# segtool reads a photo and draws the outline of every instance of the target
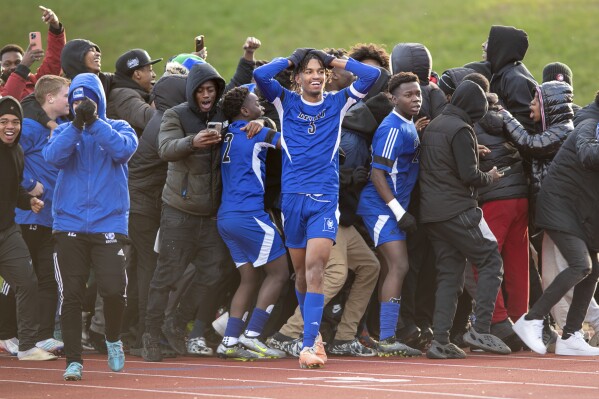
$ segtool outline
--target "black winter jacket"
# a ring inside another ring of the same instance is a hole
[[[587,119],[593,119],[599,122],[599,104],[594,101],[593,102],[580,109],[576,111],[573,122],[575,128],[582,122]]]
[[[585,120],[570,135],[557,154],[544,181],[538,197],[536,220],[539,227],[571,234],[583,240],[591,251],[599,252],[599,213],[596,208],[599,201],[599,143],[595,137],[596,125],[595,120]]]

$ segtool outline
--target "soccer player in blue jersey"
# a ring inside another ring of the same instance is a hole
[[[282,194],[281,203],[286,241],[296,275],[296,293],[304,321],[303,347],[299,361],[301,368],[322,367],[327,359],[319,332],[324,303],[323,286],[324,269],[337,233],[338,217],[339,167],[338,156],[341,122],[348,108],[365,96],[380,74],[378,69],[351,59],[339,59],[320,50],[298,49],[288,58],[276,58],[269,63],[256,69],[254,75],[257,86],[267,100],[274,104],[281,122],[281,146],[283,150]],[[358,77],[349,87],[334,93],[325,93],[326,69],[335,67],[344,68]],[[288,67],[294,67],[293,79],[300,93],[284,89],[273,77]]]
[[[362,191],[357,212],[361,215],[373,241],[381,262],[380,287],[380,341],[377,349],[379,356],[401,355],[406,356],[418,356],[422,353],[398,341],[394,335],[400,311],[400,301],[402,285],[409,268],[406,240],[406,233],[416,231],[416,220],[407,210],[412,190],[418,179],[420,142],[413,119],[421,109],[422,97],[418,77],[412,73],[401,72],[392,76],[389,82],[389,92],[392,96],[393,110],[382,122],[375,133],[372,144],[372,159],[370,180]]]
[[[223,109],[225,116],[230,122],[221,147],[221,167],[223,187],[222,200],[218,213],[217,226],[220,234],[228,248],[240,274],[240,284],[232,299],[229,317],[223,340],[217,349],[217,356],[224,358],[235,358],[244,360],[262,357],[279,358],[285,356],[284,352],[267,347],[259,338],[283,286],[289,277],[285,247],[275,226],[264,209],[264,187],[266,150],[275,146],[280,139],[280,133],[265,127],[250,139],[245,136],[248,122],[257,119],[263,115],[263,109],[259,102],[258,97],[246,87],[237,87],[226,93],[223,100]],[[247,305],[251,303],[261,281],[261,267],[267,274],[259,290],[256,306],[253,311],[246,330],[242,333],[245,323],[243,316],[248,310]]]

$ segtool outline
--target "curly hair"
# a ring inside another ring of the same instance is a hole
[[[466,75],[463,80],[468,80],[478,84],[485,93],[489,93],[490,89],[490,84],[488,80],[483,74],[477,73],[471,73],[467,75]]]
[[[388,92],[393,94],[394,90],[398,88],[401,84],[415,82],[419,83],[419,79],[418,79],[417,75],[411,72],[399,72],[391,77],[388,84]]]
[[[372,59],[379,63],[385,69],[389,70],[389,63],[390,57],[386,50],[384,45],[380,45],[371,43],[366,44],[362,43],[358,43],[351,47],[349,51],[349,56],[354,59],[358,61],[362,62],[367,59]]]
[[[250,92],[247,87],[237,87],[230,90],[224,95],[222,105],[224,115],[230,123],[235,118],[241,113],[241,109],[246,99]]]
[[[292,80],[292,87],[294,91],[299,92],[301,89],[295,81],[295,77],[307,68],[308,63],[313,59],[317,60],[322,67],[324,68],[322,61],[317,55],[312,53],[308,53],[296,68],[293,70],[291,78]],[[325,81],[327,80],[330,72],[329,70],[325,68]]]
[[[337,58],[342,58],[346,56],[348,52],[345,49],[341,48],[324,48],[323,51],[328,54],[335,56]]]

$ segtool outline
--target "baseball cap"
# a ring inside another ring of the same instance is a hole
[[[161,61],[162,61],[162,58],[152,60],[146,50],[140,49],[133,49],[128,51],[119,57],[116,62],[116,72],[127,76],[131,76],[134,71],[148,65],[152,65]]]

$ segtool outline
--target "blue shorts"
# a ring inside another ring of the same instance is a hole
[[[393,241],[406,241],[406,233],[400,229],[394,216],[384,214],[382,215],[362,215],[363,221],[374,243],[374,246],[377,247],[385,243]]]
[[[228,214],[226,218],[218,218],[217,223],[218,230],[223,240],[227,246],[237,267],[250,263],[255,267],[259,267],[286,254],[282,239],[275,226],[266,212],[258,213],[249,213],[246,212],[237,214]]]
[[[308,239],[319,238],[327,238],[335,242],[338,226],[339,217],[338,202],[338,195],[322,194],[282,194],[281,205],[286,245],[290,248],[306,248]]]

